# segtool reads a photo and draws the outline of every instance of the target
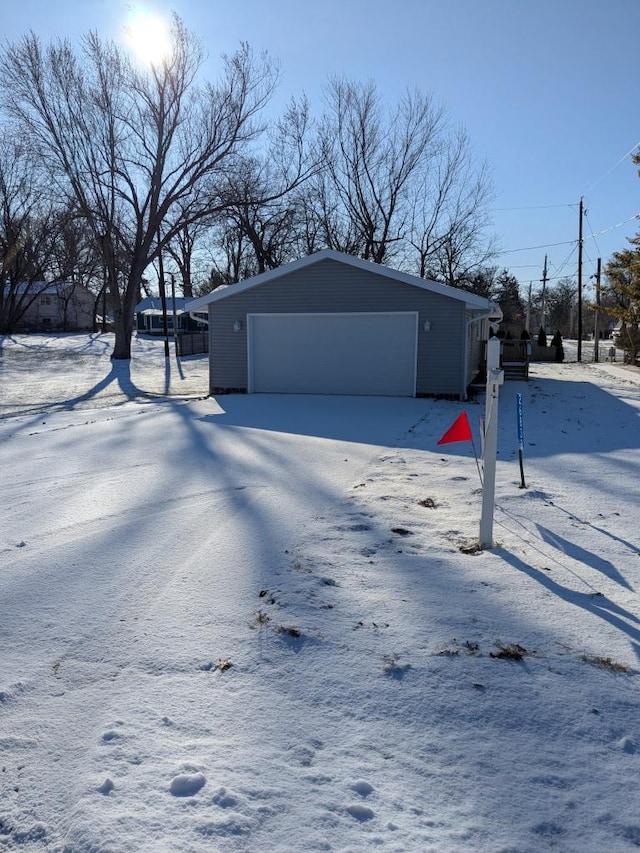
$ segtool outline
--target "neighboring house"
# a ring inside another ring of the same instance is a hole
[[[483,368],[484,343],[488,337],[489,321],[501,319],[500,308],[484,298],[331,250],[322,251],[187,303],[187,311],[209,311],[210,393],[239,392],[308,393],[326,394],[466,397],[468,387]]]
[[[144,334],[160,335],[164,333],[162,302],[160,296],[146,297],[134,309],[137,331]],[[174,328],[174,312],[176,319],[176,332],[197,331],[203,331],[206,327],[206,314],[199,318],[192,317],[185,309],[185,297],[175,297],[175,313],[173,299],[169,296],[166,300],[167,326],[169,334],[173,334]]]
[[[93,329],[95,297],[85,286],[68,282],[62,282],[51,284],[44,282],[23,283],[14,288],[16,298],[25,307],[15,325],[16,331],[84,331]]]

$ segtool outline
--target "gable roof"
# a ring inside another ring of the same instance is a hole
[[[162,314],[162,299],[158,296],[151,296],[145,298],[135,306],[134,313]],[[183,297],[175,297],[175,306],[176,314],[180,314],[184,313],[186,299]],[[167,312],[172,314],[173,308],[172,297],[166,297]]]
[[[304,269],[327,260],[331,260],[358,269],[463,302],[468,310],[486,311],[495,308],[497,316],[501,316],[500,309],[486,298],[446,285],[430,280],[421,278],[343,253],[328,249],[323,250],[229,286],[217,289],[202,297],[189,301],[186,306],[187,311],[197,311],[207,307],[212,303],[260,286],[281,277]]]
[[[82,285],[72,282],[58,281],[60,282],[33,281],[35,282],[21,282],[15,285],[5,285],[4,289],[6,293],[12,291],[17,294],[25,294],[38,296],[41,295],[58,295],[70,289],[87,289]]]

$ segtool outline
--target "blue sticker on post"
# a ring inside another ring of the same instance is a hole
[[[524,445],[523,413],[522,396],[519,392],[516,396],[517,414],[517,428],[519,449],[523,451]]]

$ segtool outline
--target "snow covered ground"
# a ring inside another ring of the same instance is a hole
[[[529,383],[509,383],[501,390],[494,549],[476,553],[481,496],[471,444],[435,445],[463,409],[475,431],[485,402],[254,395],[206,398],[206,356],[165,363],[161,342],[136,340],[131,367],[109,363],[110,335],[0,338],[0,463],[3,503],[0,549],[0,850],[98,853],[231,851],[416,851],[506,853],[627,851],[640,848],[640,710],[639,705],[640,587],[640,390],[638,370],[618,365],[536,364]],[[519,488],[514,398],[521,392],[524,404],[526,490]]]

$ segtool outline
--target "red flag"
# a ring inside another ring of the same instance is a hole
[[[461,415],[456,419],[452,425],[444,434],[437,443],[437,445],[462,441],[472,441],[472,435],[468,419],[466,412],[463,411]]]

